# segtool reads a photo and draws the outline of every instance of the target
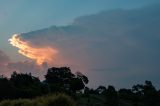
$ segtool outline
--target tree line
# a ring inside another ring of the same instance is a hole
[[[139,84],[135,85],[130,89],[123,88],[118,90],[116,90],[114,86],[110,85],[107,87],[103,86],[99,86],[97,89],[93,89],[86,87],[86,85],[89,81],[87,77],[83,74],[80,72],[78,72],[74,74],[72,73],[69,67],[62,67],[58,68],[56,67],[52,67],[47,70],[44,81],[40,81],[39,78],[35,77],[30,73],[20,73],[14,72],[12,73],[10,78],[6,78],[5,76],[1,75],[0,78],[0,100],[12,99],[25,98],[33,98],[39,96],[58,92],[62,92],[67,94],[71,96],[76,99],[77,90],[78,91],[83,91],[85,92],[81,93],[82,95],[89,98],[91,95],[95,95],[101,97],[103,97],[104,101],[105,106],[130,106],[128,105],[135,106],[160,106],[160,90],[157,90],[154,86],[151,81],[147,81],[146,80],[144,84]]]
[[[31,98],[42,95],[57,92],[64,92],[69,94],[73,94],[77,91],[84,89],[86,83],[87,85],[88,81],[88,78],[84,75],[82,73],[78,72],[75,74],[72,73],[69,67],[59,67],[61,68],[51,67],[53,68],[49,68],[46,75],[43,76],[45,76],[45,80],[44,81],[40,81],[39,78],[32,76],[32,74],[30,73],[20,73],[14,72],[12,73],[10,78],[7,78],[2,75],[0,77],[0,100],[8,99],[27,98]]]
[[[147,81],[147,79],[144,84],[140,84],[132,85],[134,86],[130,89],[122,88],[118,90],[116,90],[114,86],[110,85],[106,88],[105,86],[100,86],[96,89],[91,89],[87,87],[85,87],[84,94],[88,96],[90,95],[88,94],[93,94],[101,96],[103,96],[105,99],[104,103],[105,101],[106,106],[160,106],[160,90],[157,90],[153,85],[151,81]]]

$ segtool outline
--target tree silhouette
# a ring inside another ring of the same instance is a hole
[[[80,72],[77,72],[76,74],[77,78],[81,79],[82,80],[84,84],[88,84],[89,81],[87,77]]]
[[[49,68],[46,75],[45,76],[45,83],[49,84],[50,88],[51,88],[51,92],[60,91],[68,90],[74,92],[78,91],[79,90],[83,89],[88,82],[88,78],[84,75],[82,73],[78,72],[78,74],[74,75],[71,71],[69,67],[59,67],[61,68],[51,67],[53,68]]]
[[[9,99],[14,98],[15,94],[15,88],[11,82],[5,77],[4,76],[0,76],[0,97],[1,101],[3,99],[7,99],[11,98]]]
[[[154,86],[153,86],[151,81],[145,81],[145,84],[144,85],[140,84],[142,85],[138,84],[133,86],[132,89],[132,90],[134,94],[133,104],[136,105],[144,104],[146,106],[159,106],[156,104],[159,104],[159,99],[160,101],[158,93]]]
[[[70,87],[73,92],[75,92],[79,90],[84,89],[86,83],[87,85],[89,81],[87,77],[81,73],[79,72],[77,72],[76,75],[76,77],[72,78],[70,83]]]
[[[27,74],[26,72],[26,74],[14,72],[13,73],[11,76],[10,81],[13,82],[16,87],[21,87],[19,88],[23,87],[21,88],[31,86],[36,84],[40,84],[40,80],[37,78],[31,75],[31,73]]]
[[[46,80],[44,80],[48,83],[54,84],[52,83],[56,84],[57,82],[59,84],[63,84],[63,82],[66,82],[67,83],[70,79],[74,77],[75,75],[71,73],[71,71],[69,67],[59,67],[61,68],[51,67],[53,68],[49,68],[46,75],[45,76]]]
[[[154,86],[153,86],[151,81],[145,81],[145,85],[143,87],[144,101],[143,99],[145,106],[157,106],[159,101],[158,100],[158,94]]]
[[[133,98],[133,93],[131,89],[129,89],[123,88],[119,90],[118,93],[118,94],[121,99],[128,100],[132,100]]]
[[[115,86],[108,86],[107,90],[106,91],[106,96],[105,94],[106,98],[106,105],[109,106],[118,106],[119,102],[118,101],[118,96],[117,92],[114,87]]]
[[[105,94],[107,89],[106,88],[105,86],[100,86],[95,90],[100,94]]]
[[[27,74],[26,72],[25,74],[21,73],[13,72],[12,76],[11,74],[10,82],[14,84],[13,85],[16,87],[16,97],[19,98],[29,98],[41,95],[44,91],[45,90],[42,84],[39,79],[31,75],[31,73]]]
[[[132,89],[127,89],[125,88],[121,89],[117,92],[114,87],[115,86],[108,86],[107,90],[105,86],[100,86],[96,89],[85,87],[85,86],[89,81],[87,77],[80,72],[78,72],[74,74],[72,73],[69,67],[64,67],[56,68],[58,67],[53,67],[48,69],[47,73],[45,76],[45,80],[41,82],[38,78],[31,75],[31,73],[27,74],[28,73],[21,73],[13,72],[13,73],[10,78],[7,78],[2,75],[1,77],[0,75],[0,101],[3,100],[7,99],[28,98],[32,98],[37,96],[44,95],[57,92],[63,92],[67,93],[76,98],[79,98],[76,92],[77,91],[84,89],[84,94],[79,94],[81,95],[80,99],[84,97],[87,98],[88,104],[90,104],[92,99],[96,98],[97,102],[98,100],[104,103],[105,101],[106,106],[156,106],[160,106],[160,90],[157,90],[153,85],[151,81],[147,81],[146,80],[144,84],[137,84],[132,87]]]

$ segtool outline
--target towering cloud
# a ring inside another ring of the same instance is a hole
[[[22,33],[18,35],[14,35],[10,40],[10,43],[20,49],[20,53],[28,57],[37,61],[37,63],[41,63],[45,61],[52,61],[56,65],[67,65],[72,66],[78,69],[82,68],[86,70],[93,70],[98,73],[104,73],[102,74],[91,74],[90,77],[93,78],[97,75],[102,75],[102,77],[99,77],[99,84],[103,80],[113,81],[112,84],[117,83],[121,84],[125,78],[129,81],[133,79],[127,79],[136,76],[137,80],[152,79],[159,79],[156,74],[159,73],[160,67],[160,55],[160,29],[160,4],[156,5],[148,6],[142,8],[129,10],[117,9],[116,10],[104,11],[97,14],[79,17],[80,18],[75,19],[73,23],[67,26],[54,26],[47,28],[39,30],[26,33]],[[114,72],[119,74],[113,74]],[[154,78],[150,76],[155,76]],[[143,78],[141,77],[143,74]]]

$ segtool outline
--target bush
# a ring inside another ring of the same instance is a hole
[[[1,101],[0,106],[12,106],[11,103],[11,101],[10,100],[6,100],[2,102]]]
[[[26,99],[10,100],[6,100],[1,102],[0,105],[1,106],[75,106],[75,102],[68,96],[64,94],[53,94],[55,95],[51,95],[40,97],[37,98],[32,100]]]
[[[0,105],[1,106],[31,106],[32,102],[31,104],[31,100],[25,99],[20,99],[16,100],[6,100],[1,102]]]
[[[58,94],[56,95],[50,96],[46,99],[44,103],[45,103],[45,106],[75,106],[75,104],[72,99],[68,96],[64,94]]]

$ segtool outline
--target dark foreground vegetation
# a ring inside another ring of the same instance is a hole
[[[31,73],[27,74],[28,73],[21,73],[13,72],[13,73],[10,78],[7,78],[3,76],[0,76],[0,106],[160,106],[160,90],[158,90],[153,86],[151,81],[147,81],[146,80],[144,84],[139,84],[135,85],[130,89],[123,88],[118,90],[115,89],[114,86],[109,85],[107,88],[104,86],[100,86],[96,89],[91,89],[87,87],[86,86],[86,85],[89,81],[87,77],[78,71],[75,75],[71,72],[70,68],[66,67],[61,67],[59,68],[53,67],[49,69],[48,70],[46,76],[45,74],[45,79],[44,81],[40,81],[37,77],[32,76]]]
[[[41,97],[40,97],[33,99],[25,99],[9,100],[5,100],[0,103],[0,106],[76,106],[75,102],[68,96],[64,94],[56,94],[52,95],[49,95]]]

